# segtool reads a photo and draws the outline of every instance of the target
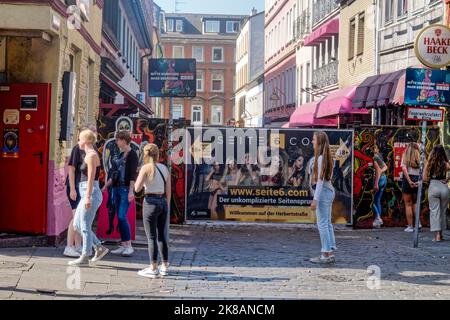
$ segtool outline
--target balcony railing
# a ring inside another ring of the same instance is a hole
[[[314,2],[313,9],[313,25],[317,23],[328,15],[338,7],[338,3],[334,0],[317,0]]]
[[[338,83],[338,61],[334,61],[317,69],[313,70],[312,83],[313,89],[322,88],[333,85]]]
[[[310,13],[308,12],[304,12],[295,20],[294,25],[294,39],[297,40],[301,39],[305,36],[309,34],[311,32],[310,17]]]

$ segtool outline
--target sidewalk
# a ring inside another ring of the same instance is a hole
[[[167,278],[154,280],[137,277],[136,272],[148,265],[148,253],[146,247],[138,247],[135,255],[131,258],[108,256],[98,267],[80,269],[80,289],[69,290],[76,271],[67,267],[69,259],[62,257],[63,248],[42,248],[0,249],[0,299],[210,299],[450,299],[450,242],[432,243],[432,234],[426,230],[421,233],[420,249],[412,249],[412,234],[407,234],[401,229],[361,230],[356,231],[340,227],[336,234],[339,248],[336,265],[324,268],[310,263],[309,258],[319,254],[319,233],[310,226],[211,224],[172,226],[170,247],[171,273]],[[380,290],[369,290],[367,283],[368,277],[367,268],[376,264],[381,270]],[[445,235],[450,240],[450,232]]]

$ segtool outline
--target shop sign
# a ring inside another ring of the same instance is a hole
[[[450,30],[446,25],[435,24],[427,27],[422,30],[416,39],[415,48],[416,55],[422,64],[428,67],[438,69],[445,67],[450,64]]]

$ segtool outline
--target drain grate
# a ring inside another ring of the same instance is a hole
[[[28,267],[28,265],[24,263],[15,262],[5,261],[0,261],[0,270],[3,269],[20,269]]]
[[[319,276],[319,278],[320,278],[327,281],[334,282],[350,282],[353,280],[343,277],[344,276],[328,275]]]

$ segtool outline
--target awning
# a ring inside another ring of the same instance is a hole
[[[400,105],[404,103],[404,94],[405,86],[406,70],[404,69],[395,72],[373,76],[368,78],[357,87],[355,95],[352,99],[352,108],[369,108],[380,107],[392,104]]]
[[[284,128],[290,128],[290,123],[289,122],[285,124],[281,127]]]
[[[337,127],[338,122],[336,117],[328,119],[327,118],[323,119],[316,119],[317,108],[320,102],[319,100],[314,102],[308,103],[302,105],[298,107],[292,115],[289,122],[290,128],[301,127],[322,126],[326,126]]]
[[[333,19],[322,25],[317,29],[311,33],[308,37],[305,38],[304,42],[304,46],[312,46],[324,41],[334,35],[339,34],[339,17],[337,17]]]
[[[356,86],[352,86],[344,89],[337,90],[327,95],[318,105],[318,110],[316,116],[317,118],[321,118],[346,114],[367,114],[370,112],[366,109],[352,109],[352,100],[355,96],[356,90]]]
[[[140,101],[131,93],[121,86],[112,80],[107,76],[104,73],[100,73],[100,79],[117,92],[121,94],[130,105],[135,107],[148,113],[153,114],[153,111],[148,107]]]

